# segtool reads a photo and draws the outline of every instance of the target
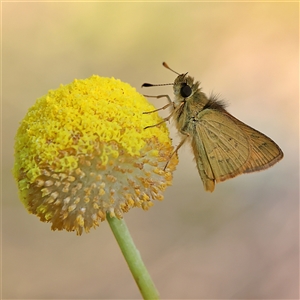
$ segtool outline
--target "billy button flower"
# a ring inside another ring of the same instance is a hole
[[[29,212],[37,215],[41,221],[52,223],[52,230],[60,230],[75,231],[79,235],[99,225],[99,221],[105,221],[107,212],[110,217],[122,218],[123,213],[135,206],[147,210],[153,205],[153,200],[163,200],[162,192],[171,184],[172,173],[178,161],[175,154],[164,170],[173,150],[166,125],[162,125],[145,129],[143,128],[163,121],[156,113],[142,114],[155,108],[141,95],[129,85],[113,78],[102,78],[96,75],[84,80],[75,80],[70,84],[61,86],[55,90],[51,90],[31,107],[22,122],[15,138],[15,153],[14,176],[17,182],[21,200]]]

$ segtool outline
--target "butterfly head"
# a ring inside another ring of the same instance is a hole
[[[185,99],[192,97],[195,92],[199,89],[199,84],[198,82],[194,82],[194,78],[190,76],[186,75],[189,73],[184,73],[186,74],[180,74],[175,80],[173,86],[174,93],[176,97],[179,101],[185,101]]]
[[[197,82],[194,82],[194,78],[190,76],[188,76],[188,72],[183,74],[179,74],[179,73],[173,70],[164,62],[163,61],[163,66],[165,67],[174,73],[178,75],[174,82],[175,83],[157,84],[145,83],[141,86],[144,87],[162,86],[169,85],[173,85],[173,89],[175,97],[176,97],[175,102],[175,104],[180,104],[181,102],[185,102],[188,99],[192,97],[195,93],[200,92],[201,89],[199,87],[200,83],[196,81]]]

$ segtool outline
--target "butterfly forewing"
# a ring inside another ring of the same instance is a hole
[[[241,130],[234,122],[223,113],[216,110],[209,109],[205,109],[198,114],[198,119],[195,126],[195,134],[193,135],[196,142],[194,143],[197,149],[194,149],[195,156],[199,148],[197,145],[197,141],[201,140],[203,145],[204,151],[206,153],[208,164],[204,164],[204,170],[209,173],[207,170],[211,168],[213,176],[211,179],[213,179],[218,182],[234,177],[241,173],[243,169],[243,165],[247,162],[249,155],[249,142],[247,136],[245,136]]]
[[[268,137],[262,133],[256,130],[245,124],[229,114],[228,115],[240,128],[244,134],[248,136],[251,148],[251,154],[248,160],[246,165],[244,167],[244,173],[248,173],[266,169],[272,166],[277,162],[282,159],[283,155],[282,151],[276,143]]]

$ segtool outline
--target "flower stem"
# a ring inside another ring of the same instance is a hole
[[[132,239],[128,229],[124,220],[120,220],[114,217],[110,217],[108,212],[107,216],[107,220],[123,254],[124,257],[143,297],[143,299],[159,299],[159,294],[143,262],[139,252],[136,247]]]

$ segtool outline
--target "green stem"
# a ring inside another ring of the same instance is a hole
[[[143,262],[139,252],[136,247],[132,239],[128,229],[124,220],[120,220],[114,217],[110,217],[107,213],[107,220],[119,245],[120,248],[139,289],[144,299],[159,299],[159,295],[153,282]]]

